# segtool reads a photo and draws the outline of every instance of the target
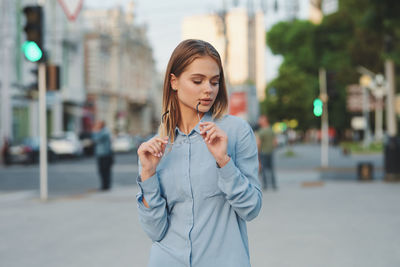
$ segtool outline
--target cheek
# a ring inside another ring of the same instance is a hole
[[[187,99],[190,98],[197,98],[200,91],[196,86],[196,85],[190,82],[186,82],[188,83],[182,84],[183,86],[182,85],[180,92],[181,90],[181,95]]]
[[[181,87],[179,91],[178,89],[178,99],[182,102],[189,104],[189,103],[194,101],[194,99],[197,99],[197,94],[195,89],[194,91],[192,87]]]

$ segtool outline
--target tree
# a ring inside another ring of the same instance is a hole
[[[292,119],[296,119],[299,123],[299,128],[304,130],[312,126],[314,122],[312,111],[312,103],[315,92],[318,85],[314,77],[298,69],[298,67],[290,64],[284,64],[280,67],[279,74],[280,79],[276,79],[269,84],[265,101],[262,104],[262,112],[268,114],[271,121],[280,121]]]
[[[366,0],[340,0],[338,12],[325,17],[320,25],[314,25],[307,21],[280,22],[271,28],[267,35],[267,44],[274,54],[282,55],[284,59],[277,78],[272,81],[266,88],[266,99],[261,105],[261,110],[277,120],[303,115],[303,119],[299,120],[300,128],[306,128],[319,123],[318,119],[307,115],[312,113],[312,100],[319,95],[318,76],[318,68],[323,67],[330,73],[334,73],[334,86],[330,88],[330,98],[328,103],[329,113],[329,124],[340,131],[349,127],[349,115],[346,110],[346,85],[357,83],[360,75],[357,71],[357,67],[361,65],[377,73],[383,73],[383,66],[384,58],[388,56],[394,59],[395,63],[400,64],[400,48],[398,44],[400,37],[400,1],[394,0]],[[392,42],[386,44],[391,50],[385,50],[384,40],[389,38]]]

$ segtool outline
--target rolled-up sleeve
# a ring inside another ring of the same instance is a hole
[[[160,191],[160,187],[159,180],[156,174],[142,182],[140,176],[136,179],[140,189],[136,197],[138,205],[139,220],[144,230],[150,238],[154,241],[158,241],[162,240],[168,228],[168,215],[166,205],[166,200],[161,196]],[[143,202],[143,198],[145,199],[149,207],[146,207]]]
[[[262,194],[258,179],[258,154],[255,136],[249,125],[247,123],[247,127],[241,127],[236,139],[237,141],[235,147],[235,160],[231,159],[224,167],[218,169],[218,185],[225,194],[227,200],[239,216],[244,220],[249,221],[255,218],[259,213],[262,203]]]

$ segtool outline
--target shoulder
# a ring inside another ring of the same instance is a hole
[[[243,129],[247,129],[245,130],[251,129],[251,128],[247,121],[239,117],[231,115],[224,115],[223,117],[217,120],[216,119],[216,123],[222,126],[222,127],[226,127],[230,129],[236,130]]]
[[[243,119],[236,116],[230,115],[226,115],[221,118],[220,119],[215,121],[218,126],[228,134],[228,136],[237,138],[242,139],[240,138],[249,134],[254,135],[253,131],[251,127],[248,122]]]

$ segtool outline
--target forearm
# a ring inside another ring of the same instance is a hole
[[[255,177],[247,173],[245,176],[235,165],[231,159],[224,168],[219,169],[219,181],[218,183],[220,188],[225,194],[227,200],[240,217],[247,221],[251,220],[257,216],[261,208],[262,200],[262,194],[260,189],[257,183],[253,183],[249,181],[255,181]],[[253,173],[257,173],[257,171],[253,171]]]
[[[138,179],[138,183],[140,191],[137,195],[137,199],[139,215],[139,219],[142,227],[149,237],[154,241],[159,241],[164,237],[165,233],[168,228],[168,214],[166,206],[166,201],[161,195],[160,191],[160,187],[157,176],[154,175],[143,181],[143,179],[139,175]]]

